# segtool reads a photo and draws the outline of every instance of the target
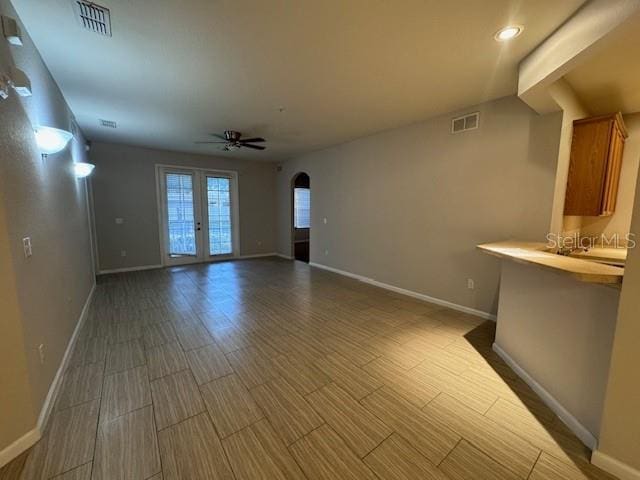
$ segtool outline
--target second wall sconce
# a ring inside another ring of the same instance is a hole
[[[22,39],[20,29],[15,19],[5,16],[1,16],[3,34],[9,43],[16,46],[23,46]]]

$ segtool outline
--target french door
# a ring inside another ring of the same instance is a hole
[[[236,172],[164,166],[158,166],[157,170],[162,247],[163,265],[177,265],[210,261],[238,256],[238,221],[237,178]]]

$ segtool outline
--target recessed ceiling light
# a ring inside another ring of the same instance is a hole
[[[499,42],[507,41],[512,39],[520,35],[525,27],[515,25],[511,25],[503,28],[498,31],[494,36],[495,40]]]

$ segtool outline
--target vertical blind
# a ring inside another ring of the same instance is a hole
[[[169,255],[196,255],[195,225],[194,208],[193,176],[189,174],[166,173],[166,182],[167,206],[169,245]]]
[[[306,188],[294,188],[294,228],[310,228],[310,189]]]
[[[211,177],[207,176],[207,199],[208,221],[209,251],[210,255],[215,255],[228,254],[232,253],[231,203],[230,196],[230,179],[222,177]]]

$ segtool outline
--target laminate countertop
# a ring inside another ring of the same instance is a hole
[[[544,243],[511,241],[503,241],[478,245],[477,248],[488,254],[498,257],[512,260],[519,263],[529,264],[571,276],[582,282],[619,286],[622,282],[624,274],[624,268],[605,264],[597,261],[582,259],[590,257],[586,254],[581,258],[564,256],[549,252],[548,246]]]

